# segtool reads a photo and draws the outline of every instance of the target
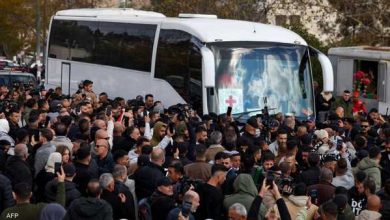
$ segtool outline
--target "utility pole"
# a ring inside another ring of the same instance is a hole
[[[41,67],[40,52],[41,54],[40,47],[41,47],[40,40],[41,25],[40,12],[40,0],[36,0],[36,58],[37,72],[37,76],[38,80],[41,80]]]

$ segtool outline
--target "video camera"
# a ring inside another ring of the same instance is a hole
[[[6,114],[10,112],[11,109],[17,109],[19,105],[15,102],[11,100],[2,100],[0,103],[0,112],[6,113]]]
[[[192,110],[191,105],[187,104],[180,104],[180,103],[173,106],[169,107],[168,111],[172,113],[176,113],[177,115],[177,119],[180,121],[184,121],[189,116],[189,112]]]

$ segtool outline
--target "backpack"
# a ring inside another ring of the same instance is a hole
[[[140,200],[138,204],[138,219],[141,220],[152,220],[151,203],[150,197],[148,197]]]

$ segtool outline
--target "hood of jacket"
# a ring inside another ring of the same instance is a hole
[[[9,130],[10,130],[9,123],[6,119],[0,119],[0,132],[3,132],[8,134]]]
[[[379,212],[367,210],[363,210],[359,215],[357,219],[360,220],[379,220],[381,218],[381,214]]]
[[[79,200],[78,201],[76,206],[75,204],[74,211],[78,216],[83,217],[90,218],[101,215],[101,212],[106,209],[106,207],[104,203],[104,200],[93,198],[83,198]]]
[[[250,195],[255,197],[258,193],[255,185],[251,176],[252,175],[246,174],[239,174],[235,180],[233,184],[233,187],[236,193],[246,193]]]
[[[157,146],[162,139],[160,136],[160,130],[164,127],[166,127],[166,124],[162,122],[158,121],[160,122],[155,123],[154,127],[153,128],[153,135],[151,141],[151,145],[153,146]]]
[[[370,157],[366,157],[360,161],[357,166],[359,170],[363,170],[362,171],[370,168],[379,167],[379,166],[376,162],[375,160],[368,158]]]
[[[295,206],[302,207],[306,206],[307,200],[308,200],[308,196],[298,196],[290,195],[288,198]]]

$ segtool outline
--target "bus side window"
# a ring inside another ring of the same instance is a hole
[[[193,42],[198,40],[188,33],[178,30],[161,29],[159,39],[156,61],[155,77],[163,79],[170,83],[173,87],[187,103],[191,104],[193,108],[201,113],[202,107],[202,58],[198,46]]]

